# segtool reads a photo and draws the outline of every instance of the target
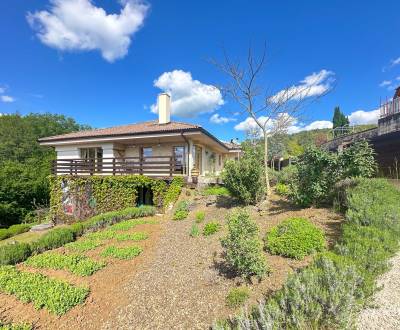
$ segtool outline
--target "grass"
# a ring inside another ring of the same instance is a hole
[[[190,235],[191,237],[195,237],[199,236],[200,232],[199,227],[195,224],[193,224],[191,228]]]
[[[139,241],[147,239],[149,237],[147,233],[143,232],[135,232],[133,233],[126,233],[116,234],[114,238],[119,241],[129,241],[127,240],[135,241]]]
[[[84,302],[89,292],[88,288],[74,286],[63,281],[49,278],[41,274],[19,271],[13,266],[2,266],[0,269],[0,292],[16,296],[21,301],[25,303],[32,302],[36,309],[44,308],[57,315],[61,315],[65,313],[75,306]]]
[[[66,244],[65,247],[69,250],[77,252],[84,252],[92,250],[103,244],[101,241],[88,239],[82,239],[77,241]]]
[[[59,270],[66,270],[76,275],[81,276],[89,276],[106,266],[106,262],[98,262],[91,259],[85,256],[81,255],[64,255],[56,253],[51,252],[41,254],[28,258],[25,263],[27,265],[36,268],[47,268]]]
[[[228,307],[235,308],[242,306],[249,297],[250,295],[249,289],[245,287],[240,287],[242,288],[234,288],[230,290],[226,298],[226,304]]]
[[[14,242],[23,243],[30,243],[35,241],[39,239],[42,235],[46,233],[45,231],[41,232],[27,232],[20,234],[14,236],[0,241],[0,246],[9,244]]]
[[[204,221],[205,219],[205,212],[203,211],[198,211],[195,216],[196,220],[195,221],[196,223],[200,223]]]
[[[208,236],[212,235],[217,232],[221,229],[221,225],[219,223],[212,221],[211,221],[204,226],[203,233],[204,236]]]
[[[137,256],[142,252],[142,248],[137,246],[123,247],[110,246],[103,250],[103,251],[100,256],[107,257],[111,257],[119,259],[126,260],[132,259]]]
[[[143,224],[156,224],[159,222],[156,220],[152,220],[134,219],[130,219],[132,220],[128,220],[112,225],[109,229],[109,230],[114,231],[126,231],[133,228],[138,225]]]
[[[207,196],[211,195],[220,196],[230,196],[230,193],[227,188],[226,188],[222,186],[208,186],[210,187],[206,187],[202,192],[202,194]]]

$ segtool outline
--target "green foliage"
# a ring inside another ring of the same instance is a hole
[[[180,201],[177,205],[173,216],[173,220],[177,220],[178,221],[186,219],[189,213],[189,203],[186,201]]]
[[[57,315],[61,315],[65,313],[73,307],[84,302],[90,290],[82,287],[76,287],[60,280],[51,279],[41,274],[20,271],[12,266],[2,266],[0,269],[0,292],[7,294],[15,295],[22,302],[27,303],[32,302],[35,308],[39,309],[44,307],[51,312]]]
[[[137,256],[142,252],[142,248],[138,246],[123,247],[109,246],[101,253],[101,256],[106,257],[114,257],[114,258],[126,260],[131,259]]]
[[[284,221],[270,230],[266,235],[266,247],[272,254],[276,254],[296,259],[302,259],[306,256],[312,253],[324,250],[326,244],[324,234],[322,230],[318,228],[306,219],[300,218],[291,218]]]
[[[229,190],[226,188],[227,187],[214,185],[215,186],[208,186],[202,190],[202,194],[208,196],[212,195],[217,196],[228,196],[230,195]]]
[[[6,323],[8,324],[2,323],[0,320],[0,330],[31,330],[33,329],[31,325],[24,323]]]
[[[334,108],[334,114],[332,122],[333,124],[333,128],[348,126],[349,124],[349,119],[343,114],[338,106]]]
[[[258,236],[259,230],[256,223],[251,219],[249,215],[245,210],[241,209],[230,214],[228,221],[228,234],[221,242],[224,249],[226,263],[230,266],[233,271],[242,276],[247,278],[255,275],[260,278],[264,277],[269,271],[265,258],[262,251],[262,243]]]
[[[288,195],[289,191],[289,189],[287,185],[283,183],[278,183],[275,187],[276,193],[279,195],[284,195],[282,196]]]
[[[133,233],[128,233],[116,234],[114,238],[119,241],[129,241],[127,240],[134,241],[141,241],[146,239],[149,237],[147,233],[143,232],[135,232]]]
[[[31,227],[31,225],[25,224],[15,224],[17,225],[13,225],[6,229],[0,229],[0,240],[5,240],[3,239],[9,238],[16,235],[29,231]]]
[[[17,243],[15,244],[8,244],[0,246],[0,265],[14,265],[22,261],[23,261],[31,255],[31,248],[29,244],[23,243]]]
[[[242,288],[234,288],[230,290],[226,298],[226,303],[228,307],[235,308],[242,306],[246,301],[249,298],[250,294],[249,289],[245,287],[240,287]]]
[[[79,252],[85,252],[91,250],[92,250],[103,244],[101,241],[98,241],[90,239],[82,239],[77,241],[69,243],[65,245],[66,248],[72,251]]]
[[[33,242],[31,246],[33,251],[39,253],[56,248],[60,247],[70,242],[74,241],[74,237],[73,233],[70,229],[66,228],[56,228],[51,230],[39,238],[37,241]]]
[[[130,229],[132,229],[138,225],[145,224],[153,224],[157,223],[157,221],[152,219],[147,220],[141,219],[130,219],[132,220],[128,220],[115,224],[112,226],[110,228],[111,231],[126,231]]]
[[[340,154],[331,153],[320,149],[312,148],[307,149],[303,155],[301,156],[296,164],[297,170],[296,176],[290,186],[290,197],[298,204],[302,206],[308,206],[312,204],[319,205],[326,203],[332,202],[335,184],[342,180],[351,177],[370,177],[375,173],[376,165],[372,148],[364,141],[360,141],[347,148]]]
[[[164,196],[164,207],[168,207],[176,201],[179,197],[182,190],[183,184],[184,186],[184,181],[183,177],[174,177],[167,189]]]
[[[198,211],[195,216],[196,220],[195,219],[196,223],[200,223],[204,221],[205,219],[205,212],[203,211]]]
[[[214,234],[220,230],[221,229],[221,225],[218,222],[212,221],[206,224],[203,229],[203,235],[205,236],[209,236]]]
[[[41,137],[62,134],[87,128],[78,124],[72,119],[61,115],[45,114],[30,114],[23,116],[15,114],[0,117],[0,227],[7,226],[21,222],[29,211],[34,210],[37,205],[46,205],[49,201],[49,186],[47,177],[50,173],[51,160],[55,158],[55,152],[49,147],[40,146],[36,140]]]
[[[247,205],[250,204],[255,204],[263,199],[265,195],[265,178],[264,167],[260,158],[260,154],[257,152],[257,148],[245,147],[243,156],[238,161],[230,160],[226,161],[224,167],[223,175],[222,175],[225,186],[233,197],[235,197],[241,202]]]
[[[45,253],[28,258],[25,262],[26,265],[36,268],[47,268],[59,270],[67,270],[76,275],[81,276],[88,276],[103,268],[106,264],[103,262],[99,262],[92,260],[86,256],[80,255],[65,255],[54,253]]]
[[[195,237],[199,236],[200,232],[199,228],[197,224],[193,224],[190,231],[190,235],[191,237]]]
[[[277,183],[282,183],[287,185],[291,183],[296,176],[297,174],[297,167],[294,165],[290,165],[283,168],[279,171],[275,171],[276,173],[276,177]]]

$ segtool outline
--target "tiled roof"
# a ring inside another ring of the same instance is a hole
[[[201,126],[191,124],[187,123],[176,122],[172,122],[165,124],[160,124],[156,121],[150,121],[133,124],[113,127],[108,128],[80,131],[65,134],[41,138],[38,140],[41,142],[47,142],[63,140],[77,139],[97,137],[108,137],[124,135],[131,135],[153,133],[165,133],[170,132],[192,130],[201,129]]]

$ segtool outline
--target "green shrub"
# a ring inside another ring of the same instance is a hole
[[[170,207],[179,197],[182,190],[182,188],[184,184],[184,178],[182,177],[174,177],[167,189],[167,190],[164,196],[164,207]]]
[[[142,252],[142,248],[137,246],[124,247],[108,246],[101,254],[101,256],[106,257],[113,257],[118,259],[122,259],[126,260],[131,259],[137,256]]]
[[[29,244],[23,243],[18,243],[14,244],[8,244],[1,246],[0,247],[0,265],[14,265],[22,261],[23,261],[30,256],[32,252]]]
[[[31,325],[24,323],[17,323],[19,324],[13,323],[2,323],[0,320],[0,330],[31,330],[33,329]]]
[[[287,185],[282,183],[278,183],[275,188],[277,194],[280,195],[284,195],[282,196],[288,195],[289,191],[288,187]]]
[[[60,280],[51,279],[41,274],[20,271],[12,266],[2,266],[0,269],[0,292],[7,294],[15,295],[20,300],[25,303],[32,302],[36,310],[44,307],[56,315],[61,315],[65,313],[73,307],[84,302],[89,292],[89,288],[76,287]]]
[[[189,213],[189,203],[186,201],[180,201],[177,205],[177,206],[174,213],[173,220],[182,220],[186,219]]]
[[[195,216],[196,220],[195,219],[196,223],[200,223],[204,221],[205,219],[205,212],[203,211],[198,211]]]
[[[119,241],[129,241],[127,240],[134,241],[139,241],[147,239],[149,237],[147,233],[143,232],[135,232],[133,233],[128,233],[116,234],[114,238]]]
[[[249,289],[245,287],[240,287],[242,288],[234,288],[230,290],[226,298],[226,303],[228,307],[235,308],[242,306],[249,297],[250,295]]]
[[[199,236],[200,232],[199,227],[195,224],[193,224],[191,228],[190,235],[191,237],[195,237]]]
[[[116,232],[112,230],[108,229],[109,230],[102,230],[95,232],[86,234],[84,237],[87,239],[96,241],[109,240],[114,238],[116,234]]]
[[[280,183],[287,185],[291,183],[296,176],[297,174],[297,167],[294,165],[291,165],[284,167],[279,171],[275,171],[276,173],[276,178],[277,184]]]
[[[27,224],[15,224],[17,225],[13,225],[8,228],[4,229],[0,229],[0,240],[3,240],[22,233],[29,231],[31,227],[31,225]]]
[[[217,232],[221,229],[221,225],[217,222],[212,222],[214,221],[210,222],[209,222],[204,226],[203,233],[204,236],[208,236],[212,235]]]
[[[83,276],[88,276],[103,268],[106,264],[104,262],[100,262],[94,261],[87,257],[82,255],[65,255],[54,253],[45,253],[28,258],[25,262],[26,265],[36,268],[47,268],[59,270],[67,270],[76,275]]]
[[[65,245],[66,248],[72,251],[79,252],[85,252],[91,250],[92,250],[103,244],[101,241],[89,239],[82,239],[77,241],[69,243]]]
[[[32,243],[32,250],[37,253],[39,253],[56,248],[60,247],[70,242],[74,241],[74,235],[71,229],[65,228],[56,228],[51,230],[39,238],[38,241]]]
[[[256,224],[245,210],[241,209],[231,214],[228,219],[228,234],[221,242],[224,249],[225,259],[229,267],[238,274],[245,277],[249,277],[255,275],[260,278],[264,277],[269,271],[265,258],[262,251],[262,243],[258,236],[259,231]]]
[[[229,191],[226,187],[222,186],[218,186],[214,185],[216,186],[209,186],[204,189],[203,188],[202,194],[208,196],[212,195],[219,196],[230,196],[230,192]]]
[[[158,221],[150,219],[149,220],[139,219],[131,219],[133,220],[128,220],[115,224],[109,228],[112,231],[126,231],[132,229],[138,225],[145,224],[154,224],[158,223]]]
[[[300,218],[291,218],[284,221],[280,224],[272,228],[266,235],[266,247],[271,253],[297,259],[302,259],[309,254],[322,251],[325,247],[325,239],[323,231],[314,225],[306,219]]]

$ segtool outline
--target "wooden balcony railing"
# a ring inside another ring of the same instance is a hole
[[[153,156],[151,157],[138,157],[116,158],[88,159],[58,159],[53,161],[52,173],[58,175],[118,175],[137,174],[160,177],[170,177],[176,175],[180,175],[184,174],[184,167],[181,161],[177,160],[172,156]]]

